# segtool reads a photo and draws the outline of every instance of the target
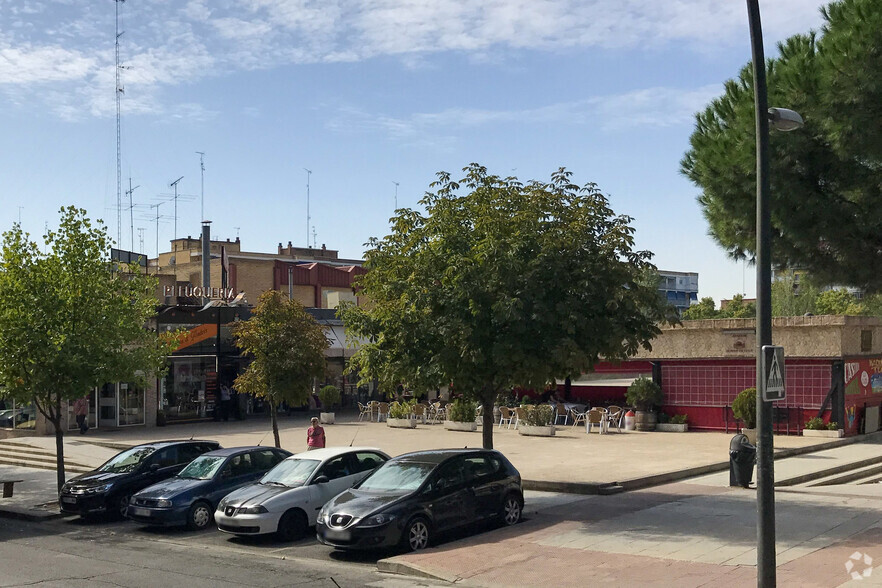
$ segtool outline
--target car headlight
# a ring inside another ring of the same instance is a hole
[[[261,514],[269,512],[265,507],[261,505],[252,506],[240,508],[238,512],[242,514]]]
[[[375,527],[384,525],[389,523],[396,518],[392,515],[384,513],[380,513],[367,517],[358,523],[357,526],[362,527]]]
[[[326,524],[327,522],[327,518],[328,514],[325,508],[323,507],[322,507],[317,516],[317,523]]]
[[[226,499],[222,499],[218,504],[217,509],[218,511],[222,511],[226,508],[227,504],[227,503]]]
[[[88,488],[84,489],[84,493],[89,494],[97,494],[104,493],[108,491],[113,487],[112,483],[102,485]]]
[[[170,500],[164,499],[160,499],[156,501],[156,506],[160,508],[164,508],[171,507],[172,505],[172,501]]]

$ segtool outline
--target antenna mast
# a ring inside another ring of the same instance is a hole
[[[115,0],[115,19],[116,23],[115,44],[115,52],[116,64],[115,73],[116,87],[115,91],[116,103],[116,144],[117,168],[117,247],[121,242],[121,221],[122,199],[121,176],[121,118],[120,111],[121,95],[125,92],[120,80],[120,45],[119,40],[123,33],[119,31],[119,6],[121,2],[125,2],[125,0]]]
[[[204,158],[205,152],[201,152],[197,151],[196,153],[200,155],[201,181],[201,215],[200,220],[203,221],[205,220],[204,209],[204,173],[205,169],[204,162]]]
[[[129,198],[130,224],[131,243],[131,247],[134,251],[134,237],[133,214],[133,193],[139,186],[132,187],[132,181],[130,176],[129,181],[129,190],[126,191],[126,194]]]
[[[395,198],[394,202],[395,206],[395,210],[399,209],[398,208],[398,204],[397,202],[398,192],[399,182],[395,181],[392,182],[395,186]]]
[[[144,227],[140,227],[138,228],[139,238],[139,248],[138,253],[143,253],[144,251],[144,235],[145,229]]]
[[[310,227],[310,178],[312,171],[306,168],[302,168],[307,172],[307,201],[306,199],[307,207],[307,233],[306,245],[309,249]]]
[[[182,180],[184,176],[181,176],[176,180],[170,183],[169,186],[174,188],[174,239],[177,240],[177,218],[178,220],[177,211],[178,189],[178,183]]]
[[[157,268],[159,264],[158,257],[159,249],[158,245],[159,239],[159,234],[158,234],[160,214],[159,209],[164,202],[159,202],[153,205],[150,205],[151,208],[156,208],[156,216],[155,220],[156,224],[156,246]]]

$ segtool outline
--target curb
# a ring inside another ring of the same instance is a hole
[[[411,563],[404,563],[390,559],[382,559],[377,561],[377,569],[379,572],[416,577],[446,582],[452,584],[462,580],[458,576],[445,574],[427,569],[419,565]]]
[[[44,511],[24,508],[8,507],[4,508],[0,506],[0,518],[9,519],[21,520],[33,522],[40,522],[62,518],[70,516],[60,512]]]

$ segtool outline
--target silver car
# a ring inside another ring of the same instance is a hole
[[[318,449],[294,455],[283,460],[254,484],[236,490],[221,500],[215,513],[215,519],[221,531],[238,535],[253,535],[275,533],[282,539],[289,541],[304,535],[309,527],[315,525],[319,510],[330,499],[353,486],[390,458],[380,449],[343,447]]]

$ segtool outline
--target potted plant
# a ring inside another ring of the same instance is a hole
[[[340,402],[341,396],[337,387],[332,385],[326,385],[320,389],[318,395],[322,405],[322,412],[320,412],[320,423],[325,424],[335,424],[335,414],[331,409]]]
[[[390,404],[388,416],[386,420],[387,427],[398,428],[415,428],[417,424],[416,420],[411,418],[412,409],[416,404],[416,399],[408,401],[394,402]]]
[[[823,419],[816,417],[811,419],[806,423],[802,433],[806,437],[838,438],[844,436],[844,430],[840,429],[837,422],[824,423]]]
[[[555,436],[555,427],[551,423],[553,412],[551,405],[536,405],[526,407],[524,421],[518,423],[518,431],[520,435],[529,436]]]
[[[732,404],[732,409],[734,417],[744,423],[744,427],[741,432],[747,436],[749,440],[752,444],[756,444],[757,437],[756,424],[756,388],[752,387],[743,390],[738,394]]]
[[[477,430],[476,414],[477,408],[475,402],[458,399],[447,406],[447,419],[444,423],[444,428],[448,430],[473,432]]]
[[[635,380],[628,388],[626,394],[626,402],[630,405],[636,408],[636,416],[635,423],[637,431],[654,431],[656,427],[656,415],[653,408],[663,403],[664,396],[660,386],[651,379],[640,377]]]
[[[656,426],[656,431],[669,432],[684,432],[688,431],[688,416],[685,414],[676,414],[666,419],[662,419],[662,412],[659,416],[659,421]]]

